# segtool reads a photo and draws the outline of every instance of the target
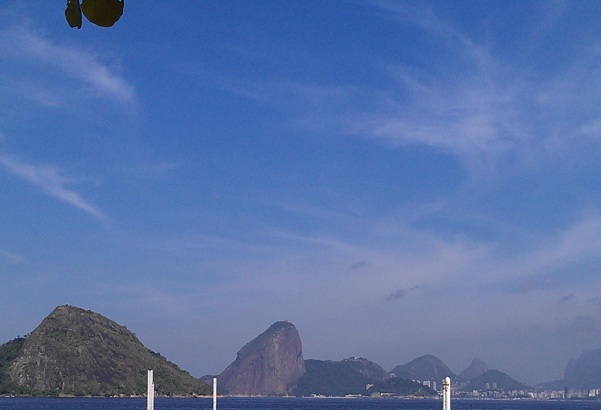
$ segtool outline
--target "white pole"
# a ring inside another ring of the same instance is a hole
[[[217,410],[217,378],[213,378],[213,410]]]
[[[451,410],[451,382],[450,377],[445,377],[442,381],[443,406],[443,410]]]
[[[147,410],[154,410],[154,387],[153,374],[153,370],[148,370],[147,394]]]

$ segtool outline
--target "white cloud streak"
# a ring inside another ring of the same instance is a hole
[[[551,154],[556,159],[574,151],[574,142],[599,130],[597,108],[601,102],[601,89],[595,79],[599,76],[597,48],[593,45],[586,46],[568,68],[548,67],[542,75],[537,68],[498,55],[489,44],[479,43],[437,16],[423,4],[401,4],[393,2],[377,3],[377,8],[386,12],[386,17],[398,20],[400,24],[410,24],[420,30],[437,45],[446,47],[452,59],[442,56],[423,69],[400,65],[389,66],[391,76],[396,79],[398,89],[406,98],[391,99],[386,113],[366,114],[353,123],[353,133],[385,142],[395,146],[417,144],[431,146],[460,158],[475,175],[487,169],[498,169],[498,165],[513,161],[512,166],[528,166],[548,159]],[[552,8],[549,13],[555,20],[559,11]]]
[[[67,80],[62,81],[63,87],[76,88],[78,83],[72,80],[76,80],[81,84],[86,84],[97,95],[106,96],[128,104],[136,104],[135,89],[119,74],[115,68],[111,68],[100,60],[97,55],[82,50],[76,46],[69,48],[55,44],[48,40],[21,28],[4,30],[0,46],[5,55],[4,59],[9,58],[15,61],[19,60],[27,62],[44,64],[45,68],[54,67],[66,75]],[[56,105],[56,96],[47,94],[44,90],[32,90],[31,85],[23,85],[23,92],[33,99],[46,104],[50,101],[51,105]]]
[[[9,262],[10,264],[15,265],[21,264],[25,261],[24,257],[18,254],[1,249],[0,250],[0,260],[3,259]]]
[[[307,129],[333,130],[332,134],[368,138],[393,146],[427,145],[460,159],[473,177],[484,178],[493,175],[521,172],[524,168],[558,161],[574,150],[574,142],[580,144],[586,137],[591,142],[600,129],[597,108],[601,103],[601,88],[595,80],[601,73],[598,67],[598,51],[593,45],[583,51],[568,68],[550,67],[544,76],[537,72],[537,68],[502,56],[486,43],[477,41],[436,16],[427,6],[384,2],[375,4],[377,9],[385,12],[385,18],[393,18],[400,24],[413,26],[439,47],[446,47],[449,57],[442,56],[418,67],[400,64],[395,61],[371,61],[367,63],[386,72],[391,80],[388,88],[368,89],[362,84],[304,84],[291,81],[256,81],[249,85],[233,79],[222,86],[256,100],[280,107],[292,107],[293,115],[300,115],[295,122],[288,119],[286,124]],[[551,10],[550,15],[557,17],[557,10]]]
[[[0,165],[9,172],[21,178],[40,189],[44,193],[83,211],[96,218],[103,220],[107,218],[99,209],[84,199],[76,192],[68,188],[68,184],[75,182],[73,178],[64,175],[62,171],[54,166],[46,165],[38,165],[23,162],[15,158],[0,153]]]
[[[103,64],[93,55],[76,49],[72,50],[52,44],[48,41],[28,33],[24,36],[23,41],[24,51],[28,53],[31,57],[38,59],[43,62],[56,65],[66,72],[72,74],[82,81],[87,83],[92,86],[99,92],[113,97],[126,102],[133,102],[135,98],[133,87],[126,83],[124,79],[112,72],[107,66]]]

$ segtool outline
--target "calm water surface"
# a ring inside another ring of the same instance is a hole
[[[371,399],[328,399],[266,398],[223,398],[218,401],[218,410],[438,410],[442,409],[442,402],[438,400]],[[0,410],[118,410],[146,410],[146,399],[62,398],[0,398]],[[465,400],[453,400],[451,410],[601,410],[601,401],[503,401]],[[155,398],[155,410],[169,409],[178,410],[212,410],[212,399],[173,399]]]

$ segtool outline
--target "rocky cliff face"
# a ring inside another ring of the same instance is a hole
[[[300,337],[294,325],[286,321],[274,323],[263,333],[244,346],[237,354],[235,361],[223,371],[219,377],[221,388],[227,393],[233,395],[284,395],[290,393],[298,380],[305,372],[305,368]]]
[[[10,362],[7,372],[14,384],[19,385],[22,392],[38,392],[48,394],[98,395],[139,394],[146,394],[146,372],[149,368],[154,370],[156,390],[158,394],[172,395],[210,394],[211,387],[183,371],[158,354],[146,349],[133,333],[126,328],[96,313],[67,305],[57,307],[31,334],[23,344],[16,358]]]

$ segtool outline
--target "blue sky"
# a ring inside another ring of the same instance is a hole
[[[221,372],[234,358],[238,349],[277,320],[291,320],[300,332],[306,358],[339,360],[351,356],[364,356],[389,370],[424,354],[435,354],[458,373],[477,355],[489,365],[528,383],[561,378],[567,361],[586,349],[601,348],[601,29],[600,2],[281,2],[127,2],[122,20],[107,30],[85,21],[81,31],[68,28],[62,2],[10,0],[0,6],[0,298],[2,342],[32,330],[55,306],[66,303],[94,310],[128,326],[147,345],[197,376]]]

